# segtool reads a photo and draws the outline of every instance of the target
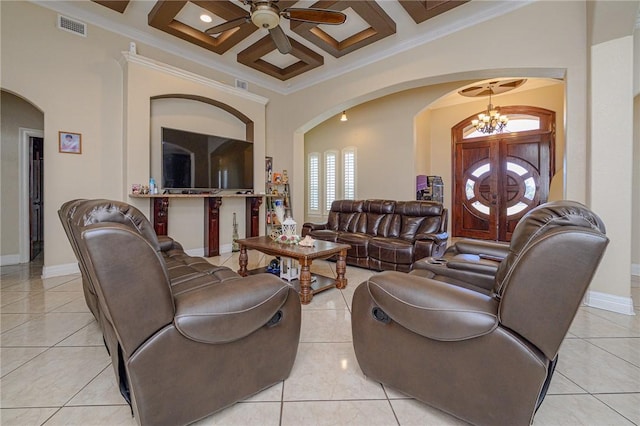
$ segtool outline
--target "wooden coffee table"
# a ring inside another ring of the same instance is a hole
[[[243,277],[255,271],[247,271],[248,258],[247,249],[254,249],[266,254],[274,256],[280,256],[295,259],[300,263],[300,274],[298,280],[294,280],[293,285],[298,281],[300,288],[300,299],[302,304],[310,303],[314,294],[327,289],[335,287],[339,289],[345,288],[347,284],[346,271],[346,256],[349,245],[316,240],[314,247],[307,247],[294,244],[284,244],[273,241],[270,237],[262,236],[236,240],[240,246],[239,267],[238,273]],[[338,254],[336,266],[337,277],[335,280],[315,273],[316,281],[312,283],[310,269],[313,259],[320,259],[329,257]]]

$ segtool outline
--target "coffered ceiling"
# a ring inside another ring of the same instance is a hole
[[[288,7],[329,9],[343,12],[348,17],[343,25],[321,25],[280,18],[280,24],[293,48],[287,55],[278,51],[267,30],[257,27],[250,20],[219,34],[209,35],[205,33],[208,28],[249,14],[249,6],[240,0],[162,0],[158,1],[140,0],[43,1],[34,2],[69,16],[130,37],[134,41],[150,45],[227,73],[241,80],[261,85],[282,93],[288,93],[367,65],[437,38],[521,7],[531,1],[451,0],[385,0],[371,1],[349,0],[333,0],[312,1],[280,0],[276,2],[281,11]],[[202,13],[212,17],[212,22],[206,23],[199,20]]]
[[[205,15],[219,22],[231,21],[246,16],[249,5],[228,0],[194,0],[190,1],[162,0],[156,2],[148,16],[148,25],[218,54],[223,55],[258,30],[266,35],[236,54],[237,62],[278,79],[284,81],[323,65],[326,53],[339,58],[396,33],[396,23],[376,1],[357,1],[351,0],[319,1],[309,6],[313,9],[329,9],[345,13],[349,19],[337,31],[333,26],[292,20],[289,24],[289,31],[298,35],[321,49],[321,54],[288,36],[293,49],[285,55],[292,57],[286,63],[267,56],[278,49],[267,32],[260,29],[249,19],[240,25],[217,34],[209,35],[200,20],[200,15]],[[427,0],[423,1],[398,1],[415,23],[420,23],[463,4],[469,0]],[[130,0],[94,0],[94,2],[120,13],[126,13]],[[254,4],[272,4],[283,11],[299,2],[294,0],[265,1],[254,0]],[[280,19],[280,26],[286,22]]]

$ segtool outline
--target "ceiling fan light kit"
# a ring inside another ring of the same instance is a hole
[[[279,13],[272,7],[268,4],[257,4],[251,14],[251,20],[257,27],[267,29],[271,29],[279,25]]]
[[[209,35],[215,35],[238,27],[248,22],[252,22],[256,27],[269,30],[272,39],[280,53],[285,54],[290,53],[292,48],[287,35],[285,34],[280,25],[280,16],[291,20],[321,24],[337,25],[346,22],[346,16],[343,12],[328,9],[306,8],[285,8],[282,12],[276,4],[278,0],[268,0],[264,1],[252,0],[243,0],[244,5],[250,5],[250,13],[246,16],[232,19],[224,23],[217,25],[205,30],[205,33]]]

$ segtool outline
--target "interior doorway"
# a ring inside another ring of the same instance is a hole
[[[43,150],[43,138],[39,137],[29,137],[29,144],[29,244],[29,260],[33,261],[36,257],[42,253],[44,244],[43,195],[43,163],[44,159]]]
[[[519,117],[537,124],[527,130],[485,135],[475,134],[468,118],[459,123],[452,129],[453,139],[453,171],[452,236],[502,241],[510,241],[514,228],[522,216],[535,207],[547,201],[551,178],[555,172],[555,112],[539,108],[522,106],[502,108],[501,112],[515,118]]]
[[[44,131],[35,129],[19,128],[19,195],[18,213],[19,221],[19,263],[27,263],[36,260],[42,261],[44,253]]]

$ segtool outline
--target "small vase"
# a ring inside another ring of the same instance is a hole
[[[274,208],[275,213],[277,218],[280,225],[283,224],[285,215],[285,210],[284,206],[280,205],[276,205]]]

